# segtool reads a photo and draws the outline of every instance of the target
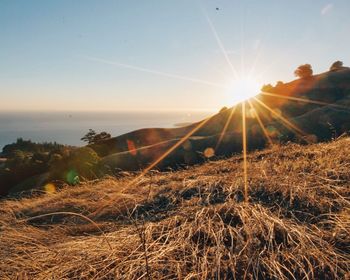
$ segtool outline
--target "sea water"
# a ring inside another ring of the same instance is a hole
[[[77,146],[81,146],[85,144],[80,140],[90,128],[98,132],[106,131],[113,136],[117,136],[137,129],[154,127],[167,128],[173,128],[179,125],[183,125],[201,120],[214,113],[211,112],[198,111],[177,111],[173,112],[5,112],[0,112],[0,152],[6,144],[15,142],[17,138],[22,138],[26,140],[31,140],[35,142],[56,142],[62,144]]]

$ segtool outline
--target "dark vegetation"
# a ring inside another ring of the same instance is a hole
[[[16,143],[11,144],[4,147],[2,155],[6,160],[0,168],[0,195],[12,194],[24,191],[32,191],[32,189],[41,189],[49,182],[54,181],[57,186],[67,183],[74,185],[79,183],[79,177],[83,179],[89,179],[96,178],[96,166],[100,159],[94,150],[88,147],[77,148],[68,146],[61,145],[56,143],[34,143],[29,140],[18,139]]]
[[[95,144],[101,141],[106,140],[111,138],[111,136],[110,134],[106,132],[96,133],[93,129],[89,129],[89,131],[80,139],[83,141],[88,143],[89,144]]]
[[[304,79],[312,77],[313,72],[312,67],[310,64],[303,64],[305,65],[301,65],[295,70],[294,75],[302,79]]]
[[[59,160],[73,148],[55,143],[33,143],[32,141],[19,138],[15,143],[7,145],[4,147],[0,157],[6,159],[0,169],[0,195],[4,195],[8,193],[9,190],[18,184],[31,178],[35,181],[39,179],[37,176],[47,172],[52,165],[58,160]],[[31,187],[37,183],[34,182],[28,182]]]

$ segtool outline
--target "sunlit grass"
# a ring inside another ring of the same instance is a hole
[[[243,171],[244,191],[244,196],[245,202],[248,202],[248,177],[247,158],[247,140],[246,121],[246,106],[245,102],[242,102],[242,136],[243,156]]]
[[[109,178],[65,188],[53,194],[15,200],[4,200],[0,202],[1,215],[0,254],[0,279],[7,279],[123,279],[151,278],[156,279],[213,279],[217,276],[240,279],[245,274],[256,278],[299,279],[347,279],[350,263],[346,253],[350,235],[348,189],[347,184],[350,172],[348,163],[349,139],[344,138],[334,142],[307,146],[292,144],[249,154],[246,161],[249,165],[250,203],[243,203],[242,187],[243,179],[236,172],[242,168],[242,157],[238,156],[174,172],[145,174],[143,180],[139,180],[119,194],[99,218],[85,219],[86,214],[95,212],[101,205],[109,202],[109,197],[125,187],[137,174],[118,179]],[[148,273],[146,267],[146,255],[148,262]]]

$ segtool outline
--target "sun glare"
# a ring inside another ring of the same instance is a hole
[[[256,80],[252,78],[248,77],[244,77],[236,79],[235,79],[232,83],[230,87],[229,94],[229,99],[230,105],[233,105],[249,99],[253,97],[254,97],[260,93],[261,84]]]

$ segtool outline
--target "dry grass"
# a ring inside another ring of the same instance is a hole
[[[135,174],[117,179],[112,178],[86,183],[74,188],[67,187],[57,193],[16,200],[5,200],[0,203],[0,279],[258,279],[349,279],[350,255],[350,138],[343,138],[331,143],[308,146],[288,145],[250,154],[248,160],[249,174],[250,200],[247,204],[243,202],[242,160],[239,156],[175,172],[159,173],[153,172],[125,190],[124,186],[133,179]],[[112,196],[113,201],[97,218],[92,214],[103,205],[107,205]],[[67,211],[91,217],[94,223]]]

